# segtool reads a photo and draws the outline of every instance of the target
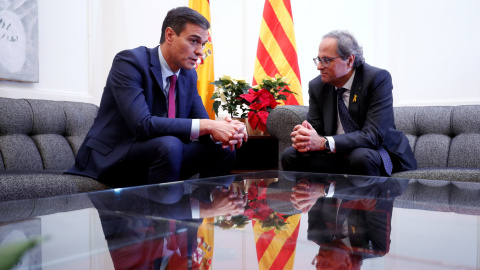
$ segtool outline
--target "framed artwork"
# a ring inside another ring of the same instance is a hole
[[[8,223],[0,225],[0,246],[4,246],[6,245],[24,241],[34,238],[41,238],[41,220],[37,218],[16,222]],[[39,265],[41,265],[41,247],[35,247],[24,254],[20,260],[12,270],[17,269],[38,269]]]
[[[7,80],[25,82],[39,82],[39,77],[38,27],[38,0],[0,0],[0,80]]]

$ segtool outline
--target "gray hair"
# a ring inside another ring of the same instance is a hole
[[[323,36],[323,39],[328,37],[337,39],[337,52],[342,59],[345,60],[352,54],[356,57],[353,64],[353,68],[356,68],[364,63],[365,61],[363,54],[363,50],[361,46],[359,46],[355,38],[347,31],[343,31],[335,30],[330,32]]]

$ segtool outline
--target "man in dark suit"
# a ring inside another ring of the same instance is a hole
[[[235,174],[223,177],[218,177],[208,181],[203,180],[171,183],[162,185],[154,185],[124,189],[119,192],[114,191],[100,192],[89,194],[89,198],[97,210],[115,269],[165,269],[159,266],[168,264],[169,269],[188,269],[188,262],[192,263],[192,258],[197,248],[197,240],[198,228],[206,217],[239,215],[244,212],[246,201],[239,187],[235,187],[231,184],[236,178]]]
[[[97,117],[78,152],[75,164],[67,173],[89,176],[112,186],[117,187],[175,181],[186,178],[199,172],[205,177],[228,174],[235,159],[234,146],[240,147],[243,140],[247,139],[245,126],[241,123],[228,118],[224,121],[210,120],[197,90],[197,75],[194,69],[196,63],[203,54],[204,45],[208,40],[209,22],[201,14],[187,7],[179,7],[169,11],[163,22],[160,46],[153,48],[140,47],[118,53],[114,60],[105,87]]]
[[[291,198],[292,202],[296,208],[303,211],[308,208],[308,229],[307,238],[320,246],[318,253],[315,257],[315,264],[317,269],[359,269],[363,260],[383,256],[389,252],[390,242],[391,222],[394,199],[402,194],[408,186],[409,179],[399,179],[383,177],[373,177],[333,175],[325,175],[325,179],[314,179],[310,177],[298,180]]]
[[[354,37],[347,32],[337,31],[332,31],[324,37],[319,47],[318,56],[313,60],[322,74],[309,82],[309,110],[307,120],[300,125],[296,126],[291,134],[293,145],[285,150],[282,154],[282,165],[285,170],[356,174],[358,175],[387,176],[394,172],[416,169],[417,165],[407,138],[402,132],[395,129],[393,109],[392,80],[389,72],[369,65],[365,63],[362,49],[358,44]],[[338,99],[337,93],[341,94]]]

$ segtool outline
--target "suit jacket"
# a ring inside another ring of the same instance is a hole
[[[153,48],[140,47],[118,53],[114,59],[106,84],[97,116],[91,128],[78,152],[75,164],[67,173],[77,174],[91,177],[97,179],[124,160],[131,146],[137,141],[142,141],[161,136],[169,135],[177,137],[186,143],[190,141],[191,119],[200,119],[209,118],[197,90],[197,75],[195,70],[187,70],[181,69],[176,84],[176,119],[167,119],[167,98],[162,90],[163,86],[162,76],[157,46]]]
[[[393,108],[392,81],[389,72],[366,64],[357,67],[351,91],[349,102],[349,113],[360,129],[354,132],[336,135],[337,125],[337,94],[333,85],[323,83],[320,75],[309,82],[309,110],[307,118],[319,135],[333,136],[337,153],[348,153],[357,148],[365,148],[378,149],[381,145],[386,149],[390,156],[394,165],[394,171],[416,170],[417,164],[407,138],[402,132],[395,129]]]
[[[340,179],[336,182],[334,198],[320,198],[308,213],[308,229],[307,238],[321,246],[333,242],[336,236],[336,231],[328,224],[335,224],[337,218],[342,221],[347,220],[348,228],[348,237],[350,241],[352,252],[359,254],[363,258],[382,256],[389,252],[390,242],[391,222],[394,197],[401,195],[408,186],[408,179],[372,178],[367,185],[355,186],[355,176],[351,176],[353,177],[347,181]],[[342,200],[337,212],[338,199]],[[357,182],[364,180],[364,178],[359,178]],[[330,180],[335,178],[328,177]]]

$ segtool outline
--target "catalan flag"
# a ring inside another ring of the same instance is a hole
[[[252,221],[257,258],[259,267],[258,270],[274,270],[278,269],[289,270],[293,269],[295,256],[296,246],[300,225],[301,213],[291,215],[275,212],[273,206],[279,204],[284,206],[287,201],[290,202],[290,196],[285,192],[280,192],[279,188],[271,187],[272,183],[279,181],[275,178],[270,179],[254,180],[252,182],[247,180],[246,184],[248,192],[248,201],[244,215],[248,216]],[[269,196],[267,191],[270,187],[273,190]],[[270,204],[267,203],[267,196],[270,200]],[[282,190],[289,190],[283,187]]]
[[[259,270],[271,270],[282,269],[286,270],[293,269],[297,239],[299,232],[301,215],[299,214],[288,217],[286,221],[287,223],[286,229],[278,232],[272,229],[272,230],[265,232],[260,223],[255,221],[252,222],[255,236],[255,240]]]
[[[211,100],[215,86],[209,83],[214,82],[214,66],[213,47],[211,35],[211,28],[208,31],[208,41],[205,45],[204,53],[196,67],[198,77],[197,86],[198,92],[202,99],[204,105],[209,115],[210,119],[215,119],[215,114],[213,110],[213,104],[214,100]],[[195,10],[201,14],[211,23],[210,11],[210,7],[209,0],[189,0],[189,7]]]
[[[289,94],[284,105],[303,105],[303,100],[300,73],[297,58],[293,19],[290,0],[266,0],[265,2],[259,40],[257,50],[257,55],[254,68],[254,72],[253,85],[257,85],[264,78],[268,76],[274,78],[277,73],[284,77],[288,78],[287,83],[290,84],[290,89],[297,95]]]

